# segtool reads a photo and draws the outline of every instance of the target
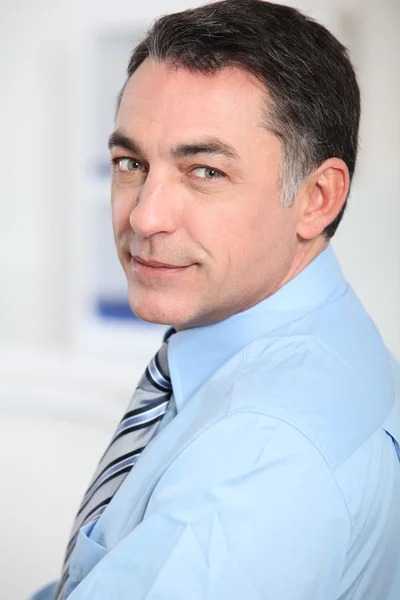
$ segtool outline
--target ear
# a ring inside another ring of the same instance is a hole
[[[350,183],[350,179],[347,166],[341,159],[335,158],[330,158],[323,163],[318,169],[314,171],[307,177],[299,191],[298,195],[299,207],[299,218],[297,228],[297,233],[302,239],[310,240],[319,236],[324,230],[336,217],[340,211],[347,197]]]

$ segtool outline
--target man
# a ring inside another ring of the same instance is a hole
[[[343,215],[356,160],[360,108],[358,85],[345,49],[326,29],[294,9],[255,0],[228,0],[159,19],[131,57],[110,143],[113,167],[112,197],[113,225],[119,258],[127,276],[131,308],[141,319],[173,326],[144,377],[95,474],[79,510],[55,597],[74,600],[135,599],[394,600],[400,598],[400,420],[398,368],[352,289],[344,279],[329,243]]]

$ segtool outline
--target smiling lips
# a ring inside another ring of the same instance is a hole
[[[179,266],[163,263],[157,261],[151,260],[147,260],[143,259],[140,257],[135,256],[132,258],[138,262],[146,266],[150,267],[161,268],[159,267],[168,268],[183,268]]]
[[[161,275],[162,274],[175,273],[186,269],[193,265],[173,265],[153,260],[146,260],[142,258],[137,256],[133,256],[133,266],[134,270],[140,273],[157,274]]]

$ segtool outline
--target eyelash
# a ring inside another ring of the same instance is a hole
[[[218,169],[202,164],[204,165],[197,165],[192,167],[190,172],[192,172],[198,169],[203,169],[213,171],[218,175],[216,177],[208,178],[204,177],[204,178],[199,177],[198,179],[206,182],[210,182],[214,179],[220,179],[226,177],[225,173]],[[119,169],[119,165],[120,161],[127,160],[131,160],[138,163],[141,167],[146,166],[142,162],[134,158],[126,156],[120,157],[115,157],[111,159],[112,165],[121,173],[128,173],[129,171]]]

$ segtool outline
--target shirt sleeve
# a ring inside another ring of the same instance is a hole
[[[334,598],[343,569],[350,533],[349,518],[342,495],[328,466],[319,452],[303,434],[288,424],[258,413],[242,412],[227,416],[204,432],[182,452],[161,478],[150,499],[143,521],[131,533],[112,549],[71,595],[71,599],[172,600],[240,600],[329,600]]]

